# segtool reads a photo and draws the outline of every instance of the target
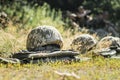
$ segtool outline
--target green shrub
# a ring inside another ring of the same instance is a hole
[[[1,10],[6,12],[14,24],[18,26],[16,27],[19,27],[19,29],[30,29],[40,25],[49,25],[54,26],[59,29],[60,29],[61,33],[62,31],[62,30],[64,23],[62,20],[62,15],[60,10],[56,11],[54,10],[56,9],[50,9],[50,7],[47,3],[43,3],[45,4],[41,6],[38,6],[38,4],[36,4],[32,6],[25,1],[15,2],[15,0],[13,4],[6,3],[6,5],[2,5],[2,7],[0,7]]]
[[[119,15],[120,13],[120,0],[88,0],[90,1],[86,0],[81,4],[87,9],[90,9],[92,12],[92,14],[95,14],[93,15],[106,11],[109,13],[110,17],[110,19],[109,20],[115,23],[119,21],[120,17]]]

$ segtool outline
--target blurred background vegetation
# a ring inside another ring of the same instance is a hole
[[[83,2],[83,4],[85,7],[86,8],[92,10],[93,14],[96,14],[101,12],[106,11],[110,14],[110,19],[109,20],[115,23],[119,22],[120,18],[119,13],[120,15],[120,0],[87,0]]]
[[[22,28],[27,29],[32,28],[37,26],[40,25],[49,25],[60,27],[62,25],[63,25],[63,22],[61,20],[61,12],[59,11],[56,12],[54,9],[51,10],[49,5],[45,3],[41,5],[39,3],[31,4],[35,1],[31,2],[30,2],[26,0],[23,1],[19,0],[8,0],[4,1],[5,0],[1,1],[0,10],[5,12],[5,14],[6,12],[9,18],[13,23],[15,26],[19,27],[20,30]],[[57,26],[57,24],[61,24],[60,26],[59,25]],[[56,16],[58,17],[55,17]]]
[[[107,11],[109,14],[110,15],[109,20],[113,22],[115,24],[120,25],[120,15],[119,17],[120,11],[120,0],[0,0],[0,10],[6,12],[10,18],[13,22],[15,24],[20,23],[19,26],[19,27],[23,28],[22,27],[26,28],[31,27],[35,27],[37,25],[48,24],[57,26],[56,25],[58,24],[65,25],[62,19],[62,15],[61,15],[63,11],[67,10],[72,11],[77,11],[77,9],[79,6],[83,6],[86,9],[91,10],[91,13],[93,16],[100,13]],[[59,25],[58,27],[60,27]]]

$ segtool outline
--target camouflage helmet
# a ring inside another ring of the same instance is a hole
[[[71,46],[71,47],[73,50],[77,50],[81,52],[82,53],[84,53],[89,50],[94,46],[96,46],[94,45],[98,42],[94,39],[94,37],[88,34],[84,34],[80,35],[73,40]]]
[[[49,47],[56,47],[54,48],[58,47],[56,48],[61,49],[63,45],[63,40],[60,33],[59,33],[57,29],[51,26],[40,26],[32,30],[31,31],[28,35],[27,39],[27,43],[26,46],[28,51],[38,51],[50,49],[48,50],[52,49]],[[47,46],[47,48],[44,47]],[[50,46],[51,45],[53,46]]]
[[[113,47],[120,47],[120,38],[111,36],[107,36],[107,37],[102,38],[98,43],[96,47],[96,48],[100,50],[101,49]]]

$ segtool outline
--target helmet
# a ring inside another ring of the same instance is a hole
[[[29,33],[27,38],[27,42],[26,46],[28,51],[39,51],[48,50],[52,50],[58,48],[56,49],[61,49],[63,45],[63,40],[60,33],[59,33],[57,29],[51,26],[40,26],[30,31],[30,33]]]
[[[107,48],[116,47],[120,47],[120,38],[111,36],[107,36],[107,37],[102,38],[98,43],[96,47],[96,48],[100,49]]]
[[[82,53],[84,53],[93,47],[97,42],[94,38],[94,37],[88,34],[83,34],[81,35],[80,35],[73,40],[71,46],[71,47],[73,50],[77,50],[81,52]]]
[[[117,56],[115,55],[120,52],[117,51],[120,51],[120,38],[111,36],[107,36],[107,37],[102,38],[98,43],[96,46],[96,50],[94,52],[98,54],[99,55],[101,55],[105,57]]]

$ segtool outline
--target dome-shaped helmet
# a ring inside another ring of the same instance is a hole
[[[108,36],[103,38],[97,43],[96,48],[94,52],[98,54],[99,55],[103,55],[101,56],[107,57],[116,56],[118,52],[119,54],[120,50],[120,38],[111,36]]]
[[[54,49],[58,48],[56,49],[61,49],[63,45],[63,40],[60,33],[59,33],[57,29],[51,26],[40,26],[32,30],[31,31],[28,35],[27,39],[27,43],[26,46],[28,51],[37,51],[48,50]]]
[[[83,34],[81,35],[80,35],[73,40],[71,46],[71,47],[73,50],[77,50],[82,53],[84,53],[90,49],[94,46],[96,46],[94,45],[98,42],[94,39],[94,37],[88,34]]]
[[[120,47],[120,38],[111,36],[107,36],[107,37],[102,38],[98,43],[96,47],[96,48],[101,49],[115,47]]]

